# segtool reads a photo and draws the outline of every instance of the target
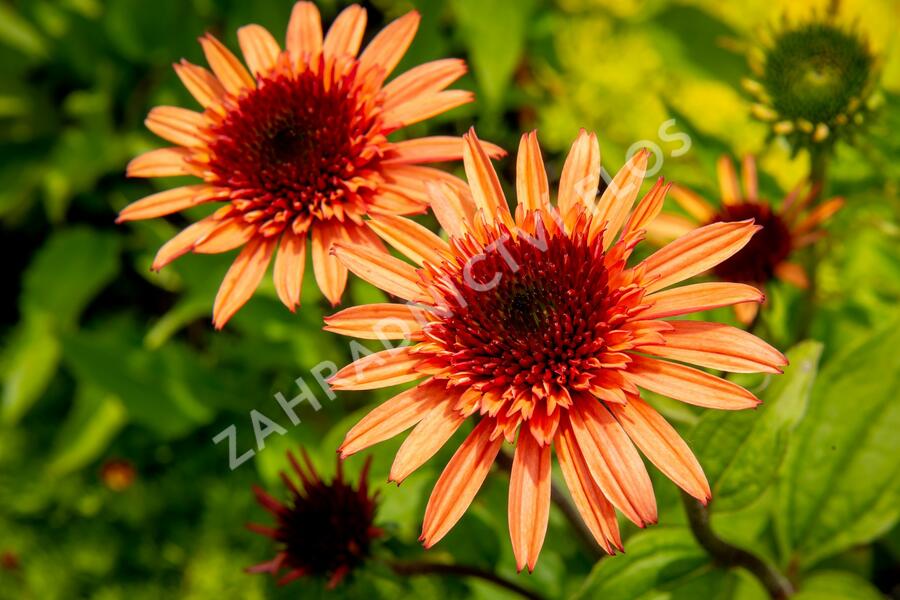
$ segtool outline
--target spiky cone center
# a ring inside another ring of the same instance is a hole
[[[714,267],[714,273],[720,280],[759,285],[763,285],[775,276],[776,267],[789,257],[793,248],[792,233],[787,223],[765,202],[741,202],[733,204],[723,204],[719,210],[707,224],[752,219],[762,228],[739,252]]]
[[[552,439],[563,411],[571,407],[581,392],[607,394],[612,401],[624,401],[623,386],[636,394],[637,387],[628,386],[620,374],[630,359],[622,351],[639,348],[643,334],[628,324],[630,317],[640,311],[644,290],[625,267],[624,256],[637,239],[625,241],[604,252],[602,235],[592,234],[589,217],[583,216],[569,234],[545,213],[533,213],[528,220],[535,225],[531,233],[523,229],[514,234],[504,225],[485,226],[481,241],[471,236],[453,242],[454,257],[439,266],[426,265],[427,280],[432,282],[429,292],[436,299],[438,319],[424,328],[420,368],[461,393],[457,408],[463,415],[481,414],[496,418],[498,430],[511,442],[520,424],[526,421],[538,440],[547,445]],[[651,333],[643,342],[656,340]]]
[[[376,496],[369,493],[366,477],[368,462],[357,486],[345,481],[340,466],[334,479],[326,484],[318,475],[304,454],[305,468],[290,455],[295,473],[300,477],[300,485],[295,484],[282,473],[282,479],[288,484],[290,495],[286,503],[279,502],[261,490],[256,490],[258,501],[277,519],[273,528],[251,525],[252,529],[264,534],[279,543],[279,552],[274,560],[255,567],[251,571],[268,572],[281,577],[281,582],[286,583],[297,577],[308,576],[323,578],[331,588],[363,564],[370,557],[372,541],[383,534],[375,525]]]
[[[289,56],[285,53],[280,63],[282,68],[258,78],[257,87],[230,98],[228,109],[222,114],[207,110],[210,123],[205,129],[209,142],[205,151],[192,160],[203,171],[207,182],[228,192],[229,205],[219,216],[239,216],[266,237],[276,235],[288,228],[299,234],[304,233],[314,221],[331,219],[360,221],[379,182],[378,161],[383,156],[386,140],[380,116],[380,96],[372,94],[366,80],[358,76],[358,62],[349,60],[328,62],[322,57],[310,66],[301,62],[297,68],[288,68]]]

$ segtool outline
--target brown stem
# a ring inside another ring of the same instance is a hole
[[[607,556],[596,541],[569,497],[556,483],[551,481],[551,500],[561,511],[580,540],[585,549],[587,549],[594,560],[598,561]],[[512,464],[512,458],[504,450],[498,454],[497,462],[506,472],[511,472]]]
[[[473,566],[430,562],[407,562],[393,561],[388,564],[395,573],[408,576],[433,574],[466,577],[473,577],[487,581],[530,600],[545,600],[540,594],[521,586],[490,571]]]
[[[787,578],[756,555],[735,546],[719,538],[712,530],[710,523],[710,516],[708,508],[688,494],[682,492],[682,497],[692,533],[698,542],[710,555],[716,563],[726,567],[739,567],[745,569],[758,579],[773,600],[784,600],[793,595],[794,591],[792,584]]]

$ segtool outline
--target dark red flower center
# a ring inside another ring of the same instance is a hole
[[[775,213],[767,203],[743,203],[723,206],[720,211],[710,222],[737,221],[752,218],[763,228],[751,238],[748,244],[730,258],[715,267],[714,272],[718,278],[728,281],[756,284],[763,284],[773,278],[775,267],[789,256],[792,248],[792,237],[789,229],[782,219]]]
[[[358,490],[341,479],[336,479],[328,485],[320,481],[306,485],[300,496],[295,495],[280,517],[277,539],[284,544],[288,562],[291,567],[303,570],[313,575],[330,576],[337,572],[347,572],[362,564],[369,554],[371,541],[376,530],[373,525],[375,510],[374,500],[368,496],[366,487],[362,484]]]
[[[258,89],[243,93],[233,108],[210,130],[211,137],[209,166],[214,176],[213,184],[232,189],[231,200],[248,220],[264,224],[273,219],[275,223],[290,224],[294,219],[329,218],[336,205],[357,212],[353,206],[366,191],[365,181],[351,181],[369,174],[367,167],[378,158],[371,145],[373,136],[380,135],[377,119],[364,105],[364,95],[353,72],[330,81],[310,70],[294,74],[280,74],[260,80]]]
[[[548,384],[554,382],[560,386],[571,386],[606,346],[605,335],[610,331],[619,292],[609,288],[601,240],[588,244],[585,235],[544,234],[532,239],[520,236],[516,239],[504,232],[482,251],[445,268],[447,291],[444,299],[449,315],[429,328],[428,335],[442,345],[450,357],[454,373],[466,377],[480,390]]]

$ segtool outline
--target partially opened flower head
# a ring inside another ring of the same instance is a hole
[[[249,529],[273,539],[278,545],[278,551],[274,559],[247,569],[252,573],[268,573],[278,578],[279,585],[283,585],[302,577],[316,577],[325,579],[329,588],[335,586],[369,557],[372,541],[382,536],[382,531],[374,525],[377,495],[369,493],[367,478],[370,461],[366,462],[356,487],[344,480],[341,464],[338,460],[336,477],[329,483],[323,482],[306,453],[302,451],[303,464],[289,451],[288,458],[299,482],[293,480],[282,471],[281,477],[290,494],[290,499],[285,503],[280,502],[260,488],[254,489],[258,502],[276,518],[275,526],[248,524]]]
[[[635,266],[629,266],[628,257],[662,204],[667,188],[660,179],[634,208],[649,154],[644,150],[633,156],[598,199],[600,156],[596,137],[583,131],[575,142],[562,170],[556,208],[551,205],[548,183],[535,133],[523,136],[518,155],[516,187],[518,205],[512,214],[487,153],[472,131],[467,135],[464,162],[472,194],[457,194],[446,186],[434,186],[432,206],[450,242],[403,217],[376,218],[371,227],[413,263],[341,243],[333,250],[349,269],[407,304],[378,304],[349,308],[327,319],[328,330],[364,338],[410,339],[413,343],[367,355],[338,372],[330,382],[337,390],[371,389],[419,380],[419,384],[377,407],[348,433],[340,451],[344,457],[414,427],[395,457],[390,477],[398,483],[429,459],[460,427],[470,431],[436,483],[425,512],[421,541],[429,548],[447,534],[471,503],[505,441],[515,445],[509,492],[509,528],[518,568],[534,568],[546,533],[551,489],[551,455],[554,451],[577,507],[598,542],[610,553],[622,548],[614,507],[640,527],[658,520],[654,492],[639,450],[678,485],[705,502],[711,497],[707,480],[687,445],[657,411],[641,398],[641,388],[704,407],[733,410],[757,407],[758,399],[742,387],[684,363],[731,372],[778,372],[786,362],[781,353],[747,332],[715,323],[664,319],[718,306],[763,299],[757,288],[732,282],[673,286],[724,261],[746,245],[758,228],[751,220],[715,223],[688,233]]]
[[[200,40],[211,71],[183,60],[174,66],[179,77],[204,110],[200,112],[166,105],[152,109],[145,123],[154,133],[176,145],[142,154],[130,163],[127,174],[138,177],[197,176],[202,182],[157,193],[129,205],[119,214],[119,222],[159,217],[207,203],[220,204],[218,210],[182,231],[159,250],[152,268],[159,269],[186,252],[217,253],[243,248],[222,283],[214,304],[214,324],[220,328],[252,296],[274,255],[274,283],[280,300],[293,311],[298,306],[309,236],[315,277],[322,292],[334,304],[338,303],[347,280],[347,270],[327,252],[335,240],[349,240],[371,249],[382,245],[362,224],[364,215],[421,213],[426,206],[424,181],[439,180],[451,185],[463,185],[452,176],[422,164],[460,159],[462,139],[438,136],[392,142],[386,137],[393,132],[473,100],[470,91],[445,89],[467,70],[463,60],[447,59],[423,64],[385,83],[411,43],[420,19],[414,11],[389,24],[358,54],[366,27],[366,11],[355,4],[342,11],[324,37],[317,7],[308,1],[295,4],[288,27],[285,50],[259,25],[246,25],[237,34],[246,65],[210,34]]]
[[[742,250],[713,268],[713,273],[719,280],[751,284],[764,289],[769,282],[776,278],[802,288],[808,286],[808,276],[804,268],[792,259],[794,252],[815,242],[825,235],[822,225],[844,204],[841,197],[830,198],[814,206],[820,191],[819,187],[800,182],[778,206],[759,196],[755,158],[749,155],[742,160],[742,172],[740,180],[731,158],[723,155],[717,165],[720,194],[720,203],[712,204],[688,188],[676,185],[671,188],[672,197],[687,212],[687,217],[669,214],[662,214],[649,225],[650,235],[659,242],[666,242],[702,224],[751,218],[763,228]],[[750,323],[756,315],[759,305],[754,302],[735,305],[736,315],[744,323]]]
[[[754,77],[745,79],[742,85],[756,100],[751,113],[757,118],[771,125],[771,135],[785,138],[795,153],[804,147],[814,151],[833,148],[836,141],[852,139],[870,118],[870,114],[880,101],[875,91],[879,71],[878,62],[865,36],[853,27],[842,25],[836,15],[828,14],[797,22],[784,19],[768,33],[762,47],[754,48],[749,57]]]

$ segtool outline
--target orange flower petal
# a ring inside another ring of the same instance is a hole
[[[641,263],[646,269],[643,280],[647,283],[646,288],[648,292],[659,290],[708,270],[733,255],[746,245],[754,233],[760,229],[752,220],[735,222],[718,222],[694,230],[682,236],[656,252]]]
[[[345,458],[375,444],[391,438],[415,425],[434,407],[446,399],[446,392],[441,384],[429,380],[407,390],[380,404],[355,425],[346,435],[339,449],[341,458]]]
[[[134,202],[123,208],[115,222],[119,223],[129,221],[153,218],[170,214],[214,200],[221,195],[220,191],[206,184],[198,184],[175,188],[156,193]]]
[[[333,306],[339,304],[347,281],[347,270],[343,263],[335,256],[330,253],[333,243],[347,239],[341,225],[328,222],[321,222],[314,226],[311,233],[312,255],[312,260],[314,275],[318,285],[323,294]]]
[[[207,34],[199,39],[208,63],[221,84],[228,92],[237,96],[244,90],[255,88],[255,81],[240,62],[238,58],[211,34]]]
[[[256,227],[238,218],[220,220],[219,226],[196,244],[193,249],[194,253],[205,254],[215,254],[229,251],[248,243],[256,232]]]
[[[221,222],[211,215],[187,227],[172,238],[159,249],[154,259],[151,269],[157,271],[179,257],[191,251],[195,244],[217,228]]]
[[[467,72],[466,64],[463,60],[450,58],[433,61],[415,67],[399,75],[383,88],[384,99],[384,111],[390,111],[408,103],[415,103],[419,98],[431,96],[443,90]]]
[[[728,205],[739,203],[741,195],[737,174],[733,163],[728,156],[722,155],[717,162],[717,170],[720,189],[721,200],[723,204]]]
[[[459,238],[463,237],[468,230],[471,223],[471,216],[466,209],[466,200],[445,182],[428,183],[429,194],[431,198],[431,208],[440,225],[450,237]]]
[[[174,68],[179,78],[194,98],[205,108],[221,111],[221,104],[226,92],[220,81],[210,72],[204,68],[190,63],[183,59],[179,64],[175,64]]]
[[[624,239],[634,232],[645,229],[659,214],[663,206],[666,195],[672,184],[665,184],[661,176],[654,185],[643,198],[629,218],[623,230],[621,237]]]
[[[268,72],[275,66],[281,51],[278,43],[268,30],[256,24],[251,24],[239,28],[237,32],[238,41],[248,67],[253,75],[259,76]]]
[[[126,172],[128,177],[161,177],[187,175],[192,173],[191,165],[185,161],[190,155],[190,151],[183,148],[171,147],[152,150],[136,157],[129,162]]]
[[[756,202],[758,199],[758,181],[756,164],[754,156],[748,154],[743,157],[742,164],[742,172],[744,195],[745,200],[749,202]]]
[[[361,278],[388,293],[406,300],[415,301],[422,297],[422,292],[418,284],[419,279],[414,267],[386,253],[374,252],[366,248],[341,244],[334,244],[333,253],[344,266]]]
[[[469,132],[463,136],[464,143],[463,158],[465,169],[475,206],[484,212],[488,222],[499,220],[512,229],[514,225],[505,196],[488,154],[475,133],[474,128],[470,128]]]
[[[747,325],[751,324],[755,319],[759,309],[759,304],[755,303],[741,303],[733,306],[737,318],[742,324]]]
[[[280,243],[275,260],[273,279],[278,297],[287,308],[293,312],[299,304],[306,258],[306,234],[298,235],[288,229],[282,234]]]
[[[377,303],[350,307],[330,316],[324,318],[325,324],[324,330],[347,336],[365,339],[404,339],[415,333],[419,332],[427,321],[425,314],[425,309],[402,304],[386,303]]]
[[[757,372],[780,373],[787,362],[783,354],[751,333],[724,324],[684,320],[668,322],[672,329],[663,333],[664,343],[660,345],[641,346],[641,350],[660,357],[686,362],[709,368],[732,372],[752,373]]]
[[[669,213],[661,213],[653,220],[647,224],[647,239],[658,245],[664,245],[692,231],[697,228],[697,224],[685,217]]]
[[[648,459],[678,486],[705,504],[711,497],[710,487],[700,465],[689,447],[671,425],[657,412],[640,398],[630,397],[626,404],[609,404],[609,409],[628,435]]]
[[[840,197],[836,197],[822,203],[809,213],[793,230],[794,235],[801,235],[812,230],[835,214],[844,205],[844,200]]]
[[[595,482],[576,440],[570,425],[566,419],[559,427],[555,442],[556,453],[561,470],[573,500],[586,525],[599,545],[609,554],[615,554],[616,550],[624,551],[614,509]]]
[[[207,121],[201,113],[178,107],[166,106],[157,106],[152,109],[145,120],[145,124],[149,130],[164,139],[175,144],[188,147],[201,146],[205,143],[200,136],[200,131]]]
[[[220,287],[215,300],[213,312],[213,321],[215,329],[221,329],[226,323],[247,301],[251,297],[258,286],[269,264],[273,252],[277,244],[277,238],[255,238],[243,249],[229,269]]]
[[[388,480],[399,484],[407,477],[433,456],[453,435],[466,419],[459,411],[454,409],[454,401],[444,400],[430,410],[415,427],[400,447],[393,462]]]
[[[704,199],[694,191],[673,183],[671,190],[671,196],[680,207],[699,223],[705,223],[712,219],[715,213],[714,208]]]
[[[414,354],[414,346],[403,346],[373,353],[365,356],[344,367],[327,380],[334,390],[366,390],[392,386],[424,377],[414,367],[422,360]]]
[[[511,472],[509,489],[508,512],[509,529],[518,572],[527,565],[529,572],[533,571],[545,538],[548,523],[551,492],[551,445],[540,445],[524,425],[520,430]]]
[[[642,149],[631,157],[627,163],[618,172],[604,191],[593,212],[591,231],[592,236],[599,232],[601,227],[605,227],[603,247],[607,249],[612,243],[628,216],[640,190],[646,170],[649,153],[648,149]]]
[[[761,403],[751,392],[731,382],[690,367],[642,356],[631,354],[632,360],[624,373],[628,379],[640,387],[683,402],[703,407],[727,410],[739,410],[756,407]]]
[[[430,548],[446,535],[468,508],[492,466],[503,440],[502,435],[491,441],[491,433],[494,427],[493,419],[484,418],[472,431],[454,455],[442,473],[433,490],[426,508],[421,538],[426,548]]]
[[[774,272],[776,277],[793,285],[799,288],[804,289],[808,288],[809,284],[809,279],[804,268],[798,264],[784,261],[776,265]]]
[[[424,214],[427,210],[427,206],[414,197],[408,189],[393,188],[385,184],[381,186],[369,203],[366,211],[371,215],[399,215]]]
[[[323,48],[323,53],[328,57],[338,57],[344,55],[357,56],[365,31],[367,16],[365,9],[357,5],[351,5],[346,8],[337,16],[325,37]]]
[[[323,37],[320,13],[314,2],[296,2],[293,8],[287,29],[286,46],[294,62],[304,55],[314,55],[321,51]]]
[[[764,294],[755,287],[745,284],[725,282],[710,282],[683,286],[649,295],[643,300],[652,305],[636,314],[634,318],[647,319],[655,319],[686,314],[747,302],[762,303],[765,298]]]
[[[414,38],[421,19],[418,11],[412,11],[390,23],[375,36],[361,55],[359,61],[361,70],[368,70],[374,67],[381,69],[380,81],[384,80],[394,69],[405,54]]]
[[[419,97],[413,101],[402,104],[384,112],[383,117],[386,123],[394,123],[397,128],[422,121],[473,101],[475,97],[471,91],[454,89],[441,91],[429,96]]]
[[[649,476],[639,455],[624,430],[599,401],[583,398],[580,403],[569,410],[570,423],[576,439],[595,482],[614,506],[640,527],[657,521],[656,503]]]
[[[440,162],[460,160],[464,153],[464,142],[462,138],[449,136],[431,136],[401,141],[391,145],[389,152],[383,163],[387,165],[400,164],[411,164],[431,162]],[[488,143],[482,143],[487,153],[494,158],[505,156],[505,151],[495,145]]]
[[[409,219],[392,215],[382,215],[367,222],[369,227],[379,236],[388,243],[420,266],[426,261],[434,265],[440,265],[444,259],[443,257],[449,254],[449,247],[447,243],[428,229]]]
[[[546,172],[537,138],[536,132],[533,131],[522,135],[518,151],[516,174],[516,189],[518,203],[530,211],[549,206],[549,186]]]
[[[589,209],[593,208],[599,185],[600,173],[600,148],[595,134],[582,129],[572,146],[564,164],[560,179],[558,195],[558,205],[560,211],[565,218],[578,205]]]

